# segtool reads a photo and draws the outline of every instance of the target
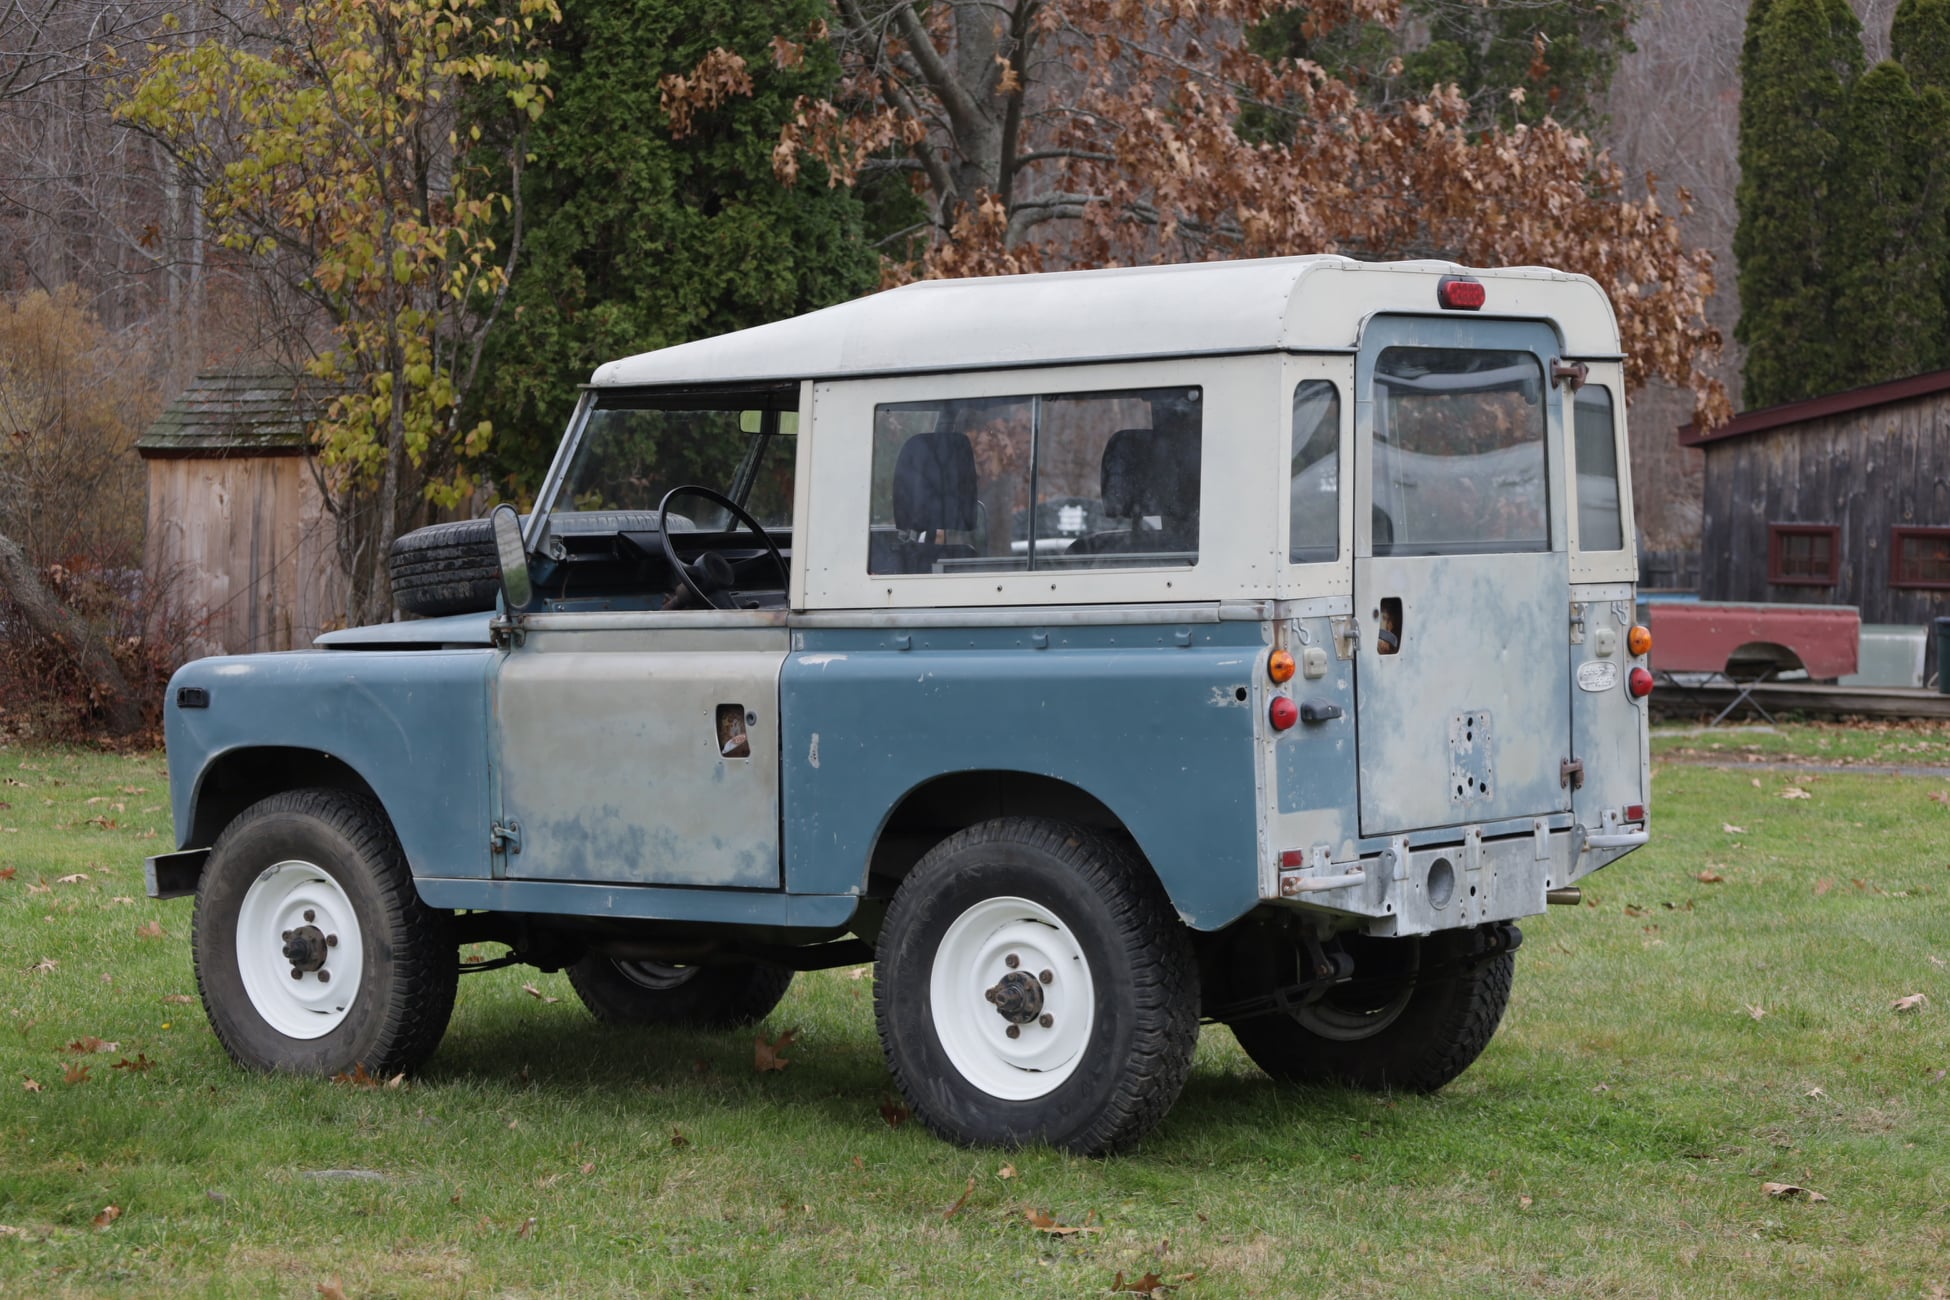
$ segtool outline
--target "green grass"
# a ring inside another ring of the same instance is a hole
[[[1790,761],[1840,765],[1867,764],[1904,767],[1944,766],[1950,776],[1950,722],[1923,720],[1884,720],[1840,722],[1784,721],[1772,727],[1738,719],[1714,729],[1692,724],[1659,724],[1652,731],[1653,756],[1681,760],[1729,762],[1756,761],[1777,762]]]
[[[514,970],[467,976],[445,1045],[422,1076],[396,1091],[247,1075],[229,1065],[190,995],[189,904],[142,899],[140,858],[168,842],[161,757],[0,748],[0,949],[0,1295],[304,1295],[338,1278],[346,1295],[1088,1295],[1149,1272],[1184,1281],[1175,1296],[1942,1296],[1950,1281],[1950,807],[1929,797],[1943,782],[1883,776],[1732,771],[1662,762],[1655,780],[1654,845],[1587,882],[1586,905],[1527,922],[1514,1000],[1502,1030],[1475,1067],[1434,1098],[1276,1089],[1256,1073],[1223,1030],[1207,1031],[1190,1085],[1165,1124],[1137,1153],[1111,1160],[958,1150],[881,1115],[891,1092],[871,1026],[870,979],[842,971],[801,978],[765,1031],[799,1028],[784,1073],[753,1072],[751,1035],[644,1035],[597,1028],[559,977]],[[1785,732],[1808,757],[1857,739],[1823,728]],[[1030,1208],[1102,1230],[1054,1238],[1025,1221]],[[1770,1199],[1768,1180],[1814,1188],[1826,1203]],[[84,1057],[63,1050],[87,1034],[119,1045]],[[1919,1012],[1893,1012],[1891,1001],[1921,991],[1932,1000]]]

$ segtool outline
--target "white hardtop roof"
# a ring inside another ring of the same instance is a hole
[[[1339,256],[1323,255],[981,278],[921,281],[786,320],[609,362],[594,372],[593,386],[735,383],[1271,351],[1345,351],[1356,347],[1362,322],[1379,311],[1437,314],[1436,283],[1443,275],[1467,274],[1485,280],[1489,295],[1480,317],[1546,317],[1556,322],[1570,356],[1615,357],[1620,349],[1616,323],[1606,296],[1590,278],[1537,267],[1475,270],[1440,261],[1365,263]]]

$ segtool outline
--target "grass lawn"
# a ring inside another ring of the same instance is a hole
[[[515,969],[468,976],[445,1044],[421,1077],[397,1089],[245,1075],[229,1064],[192,999],[188,903],[143,899],[141,857],[170,845],[162,757],[0,747],[0,1187],[0,1295],[54,1295],[1090,1295],[1153,1273],[1179,1296],[1945,1296],[1950,1286],[1950,812],[1944,778],[1734,770],[1659,760],[1652,846],[1587,882],[1586,905],[1529,921],[1510,1014],[1479,1064],[1434,1098],[1275,1089],[1220,1029],[1207,1030],[1190,1085],[1163,1127],[1137,1153],[1109,1160],[953,1149],[898,1117],[872,1028],[869,971],[802,976],[764,1031],[798,1030],[785,1071],[755,1073],[751,1035],[656,1035],[599,1030],[561,978]],[[1882,760],[1863,732],[1791,727],[1766,740],[1768,758],[1949,762],[1950,734],[1916,731],[1933,749]],[[1658,745],[1740,762],[1744,736],[1662,738]],[[1770,1196],[1768,1182],[1807,1187],[1827,1199]],[[1086,1231],[1039,1231],[1030,1210]]]

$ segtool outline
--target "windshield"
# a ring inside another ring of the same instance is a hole
[[[789,529],[792,519],[796,411],[780,407],[796,400],[796,392],[764,392],[709,395],[602,394],[590,413],[554,505],[557,516],[601,512],[655,512],[668,492],[679,485],[704,486],[741,504],[767,529]],[[724,511],[694,494],[673,503],[673,529],[725,530],[734,526]]]

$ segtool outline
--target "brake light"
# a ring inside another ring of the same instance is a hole
[[[1632,669],[1627,679],[1628,691],[1633,698],[1642,698],[1649,695],[1654,687],[1654,678],[1649,670],[1641,666]]]
[[[1269,657],[1267,669],[1270,679],[1276,684],[1283,684],[1292,678],[1296,671],[1295,657],[1288,650],[1280,649],[1272,652]]]
[[[1456,310],[1479,310],[1486,302],[1486,288],[1481,282],[1465,277],[1445,276],[1438,282],[1438,301],[1441,308]]]
[[[1643,656],[1648,654],[1653,644],[1652,634],[1648,628],[1642,625],[1633,625],[1629,631],[1627,641],[1629,653],[1634,656]]]
[[[1280,695],[1272,700],[1269,712],[1269,719],[1274,731],[1284,731],[1294,726],[1299,720],[1299,708],[1290,697]]]
[[[1644,822],[1646,818],[1646,810],[1644,805],[1628,805],[1624,811],[1624,819],[1629,822]]]

